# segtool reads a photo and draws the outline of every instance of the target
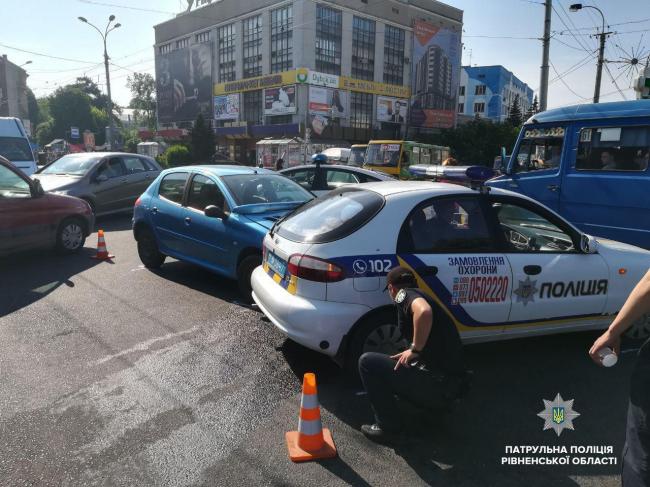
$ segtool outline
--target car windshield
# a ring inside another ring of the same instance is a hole
[[[228,188],[237,205],[280,203],[298,203],[313,199],[313,195],[291,180],[283,176],[272,174],[243,174],[237,175],[222,176],[222,180]]]
[[[373,218],[383,206],[384,198],[375,192],[350,188],[345,188],[332,192],[305,205],[285,219],[278,227],[278,234],[290,240],[300,242],[322,243],[340,239],[350,234],[360,228]]]
[[[398,162],[401,149],[401,145],[398,143],[393,144],[387,143],[389,144],[370,144],[367,149],[365,165],[380,166],[397,167]]]
[[[30,146],[26,139],[15,137],[0,137],[0,155],[11,161],[33,161],[34,159]]]
[[[101,158],[100,156],[90,156],[66,155],[51,164],[41,171],[41,174],[52,174],[75,175],[81,176],[86,174]]]
[[[11,198],[29,198],[31,195],[31,189],[28,183],[18,175],[8,168],[0,165],[0,199]]]

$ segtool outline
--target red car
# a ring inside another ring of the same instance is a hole
[[[89,204],[82,200],[74,197],[45,193],[37,180],[30,179],[5,158],[0,156],[0,256],[19,251],[41,247],[55,247],[63,253],[71,253],[77,251],[83,247],[87,236],[92,232],[94,225],[94,218]]]

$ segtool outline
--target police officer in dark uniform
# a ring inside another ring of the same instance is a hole
[[[363,354],[359,360],[359,373],[375,414],[376,424],[362,426],[361,431],[369,438],[376,441],[395,440],[404,427],[403,417],[399,410],[396,396],[422,408],[440,408],[458,396],[465,380],[466,373],[463,362],[462,346],[457,329],[450,319],[430,298],[417,288],[417,282],[413,273],[404,267],[399,266],[388,272],[386,289],[397,306],[399,326],[403,337],[411,342],[410,347],[397,355],[391,356],[372,352]]]
[[[622,483],[624,487],[650,487],[650,338],[640,348],[632,375],[627,417],[626,436],[626,441],[623,453]],[[590,356],[597,364],[601,365],[601,350],[606,347],[611,348],[619,356],[620,350],[621,336],[638,318],[650,316],[650,271],[648,271],[631,293],[609,328],[595,341],[589,352]]]

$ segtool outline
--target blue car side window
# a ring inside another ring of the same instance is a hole
[[[213,205],[223,209],[225,209],[225,199],[223,194],[215,182],[207,177],[201,175],[197,175],[193,178],[188,197],[188,207],[201,211],[205,210],[206,207]]]

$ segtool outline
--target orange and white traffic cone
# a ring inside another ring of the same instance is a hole
[[[101,228],[98,232],[98,242],[96,255],[91,258],[99,260],[109,260],[115,257],[109,253],[106,246],[104,235],[104,232]]]
[[[304,373],[298,431],[292,431],[285,433],[290,459],[295,462],[301,462],[335,457],[337,453],[330,430],[322,427],[316,383],[316,377],[314,373]]]

